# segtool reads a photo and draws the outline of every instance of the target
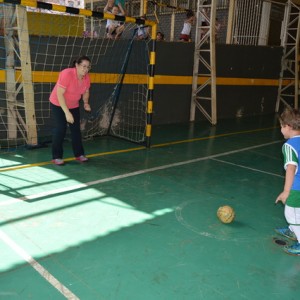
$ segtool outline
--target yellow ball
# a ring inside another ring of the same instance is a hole
[[[234,220],[235,216],[235,212],[233,208],[227,205],[225,206],[221,206],[217,211],[217,215],[219,219],[222,223],[230,223]]]

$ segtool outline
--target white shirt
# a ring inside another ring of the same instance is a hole
[[[113,20],[109,19],[107,19],[106,28],[110,27],[111,26],[116,27],[120,26],[120,21]],[[111,12],[107,11],[106,13],[112,14]]]
[[[186,35],[190,35],[192,26],[191,23],[187,22],[184,22],[183,30],[182,28],[181,34]]]

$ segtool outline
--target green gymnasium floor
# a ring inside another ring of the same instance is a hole
[[[65,166],[55,166],[50,163],[50,147],[27,151],[23,150],[0,154],[0,253],[0,299],[50,299],[165,300],[202,299],[206,300],[227,299],[299,299],[300,289],[300,257],[287,255],[273,240],[276,235],[273,228],[285,225],[282,205],[274,205],[275,199],[283,187],[284,176],[281,149],[283,141],[275,116],[220,121],[216,127],[211,127],[207,122],[192,124],[153,127],[152,149],[146,149],[124,141],[111,138],[100,138],[84,143],[90,162],[83,164],[73,160],[69,143],[65,144],[66,158],[70,158]],[[216,217],[217,208],[227,204],[235,208],[236,220],[231,224],[222,224]]]

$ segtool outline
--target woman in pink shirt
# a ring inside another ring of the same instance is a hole
[[[79,101],[83,98],[84,108],[87,111],[91,111],[89,100],[90,78],[88,73],[91,67],[90,59],[86,56],[81,56],[73,62],[73,67],[65,69],[60,72],[58,80],[50,96],[51,106],[56,128],[54,132],[52,144],[52,161],[57,165],[64,165],[63,156],[63,142],[65,137],[68,123],[71,132],[72,146],[75,159],[81,162],[85,162],[89,159],[85,156],[82,143],[80,127],[80,114]]]

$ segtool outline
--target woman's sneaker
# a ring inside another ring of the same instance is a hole
[[[82,155],[78,157],[76,157],[76,161],[77,160],[81,162],[87,162],[88,160],[88,158],[86,156]]]
[[[294,255],[300,256],[300,243],[295,243],[295,244],[290,246],[286,246],[283,248],[285,252],[289,254]]]
[[[275,231],[276,232],[281,235],[292,240],[297,241],[297,239],[295,233],[291,231],[288,227],[283,227],[285,228],[276,228]]]
[[[64,160],[62,159],[56,158],[58,159],[53,159],[52,162],[56,165],[64,165]]]

